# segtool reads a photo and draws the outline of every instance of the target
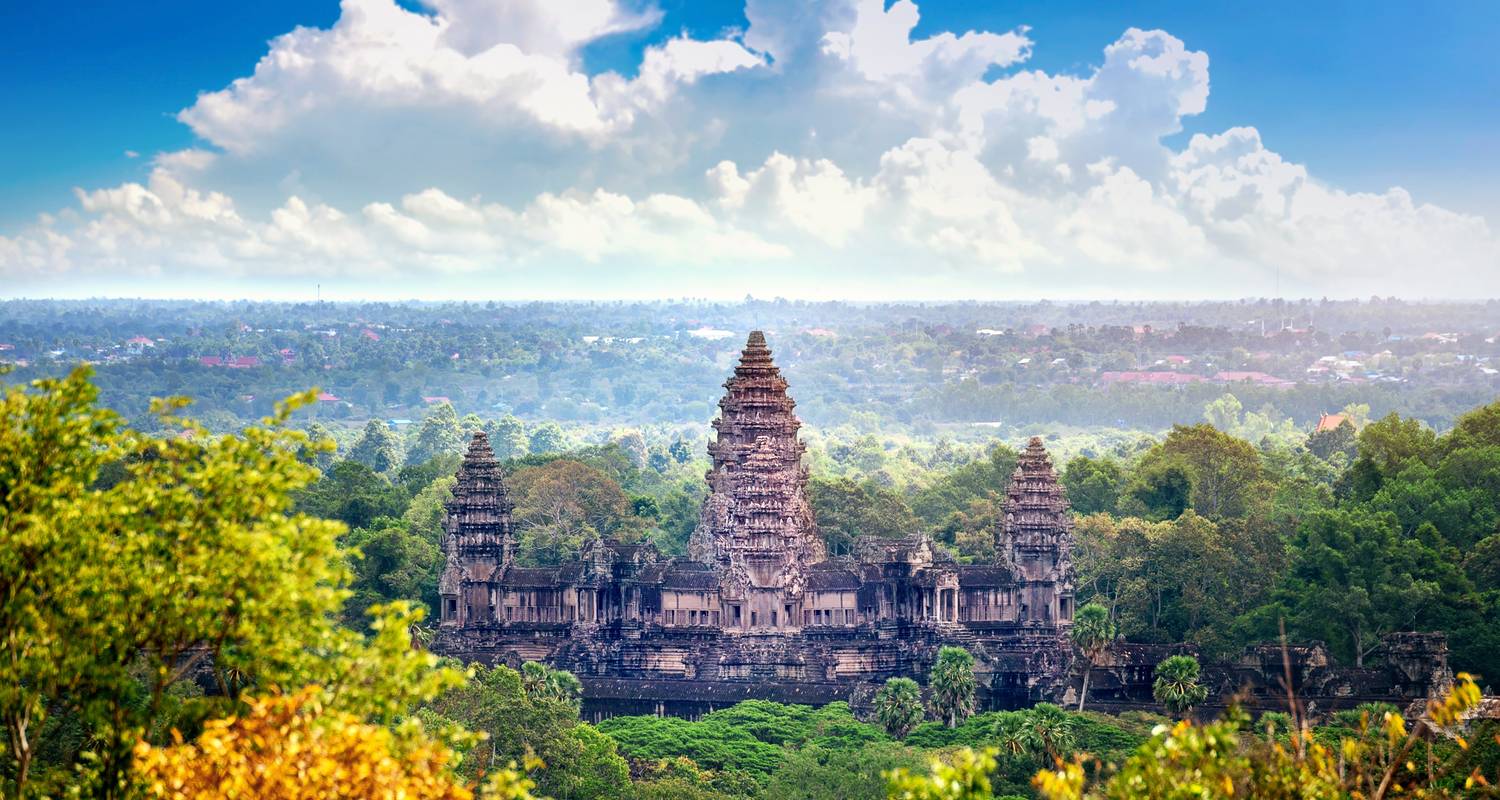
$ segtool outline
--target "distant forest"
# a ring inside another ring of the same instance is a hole
[[[369,419],[420,420],[428,406],[449,401],[460,414],[554,423],[583,432],[620,426],[678,425],[701,430],[713,416],[722,381],[749,329],[766,329],[804,420],[815,430],[840,427],[962,439],[1061,428],[1103,428],[1152,432],[1202,420],[1205,406],[1229,393],[1248,411],[1304,429],[1349,404],[1366,404],[1375,418],[1394,411],[1446,430],[1458,414],[1500,393],[1500,303],[1419,303],[1373,298],[1365,301],[1312,301],[881,304],[787,301],[611,303],[311,303],[23,300],[0,302],[0,359],[17,367],[1,380],[19,382],[62,371],[79,360],[94,363],[103,403],[142,423],[151,396],[189,394],[209,427],[227,431],[271,412],[276,399],[315,386],[325,394],[309,415],[334,428],[355,429]]]

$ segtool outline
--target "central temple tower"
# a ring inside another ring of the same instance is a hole
[[[707,474],[710,490],[688,548],[691,559],[719,568],[727,627],[750,629],[780,629],[797,627],[808,566],[823,561],[827,555],[805,494],[807,473],[801,462],[805,447],[796,436],[801,424],[793,412],[795,402],[787,395],[787,383],[774,363],[762,331],[751,332],[733,376],[726,381],[719,419],[713,421],[717,439],[708,446],[713,466]]]

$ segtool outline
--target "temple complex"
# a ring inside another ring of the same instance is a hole
[[[961,563],[919,530],[899,538],[863,538],[852,557],[828,557],[808,499],[795,406],[763,333],[752,331],[721,399],[707,480],[710,488],[685,558],[664,557],[651,543],[589,542],[576,562],[541,569],[516,564],[517,540],[504,481],[485,434],[476,432],[460,469],[447,510],[436,652],[489,663],[545,662],[577,674],[596,713],[693,713],[753,696],[797,703],[866,698],[880,682],[895,675],[924,679],[940,646],[959,645],[974,653],[983,703],[996,708],[1066,698],[1078,675],[1068,635],[1074,611],[1071,510],[1040,438],[1030,439],[1005,490],[1002,520],[993,532],[997,554],[991,563]],[[1169,647],[1133,646],[1119,650],[1120,668],[1094,680],[1096,702],[1124,701],[1149,690],[1150,670]]]

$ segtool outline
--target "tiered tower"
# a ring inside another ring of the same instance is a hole
[[[1019,458],[1003,507],[1003,519],[997,535],[997,550],[1003,560],[1008,557],[1016,573],[1022,621],[1054,625],[1071,625],[1074,598],[1073,573],[1071,561],[1072,523],[1069,503],[1040,438],[1034,436]]]
[[[774,363],[763,332],[752,331],[733,375],[724,385],[727,392],[720,402],[721,416],[713,423],[718,437],[708,448],[714,464],[706,476],[712,491],[705,502],[688,550],[694,560],[719,566],[724,596],[746,603],[739,611],[741,624],[747,627],[791,627],[804,586],[806,567],[827,557],[805,494],[807,473],[800,460],[806,447],[796,437],[801,424],[793,412],[795,402],[787,395],[787,383]]]
[[[446,561],[440,584],[442,624],[459,624],[487,621],[494,602],[482,583],[490,581],[495,573],[511,564],[516,544],[512,520],[513,503],[509,500],[498,463],[485,433],[479,430],[474,435],[457,475],[446,509],[445,529],[441,545]]]

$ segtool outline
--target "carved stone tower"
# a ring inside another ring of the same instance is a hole
[[[1070,627],[1074,610],[1073,570],[1071,561],[1072,523],[1070,508],[1065,491],[1059,483],[1041,439],[1034,436],[1019,458],[1003,507],[1003,520],[996,540],[1000,559],[1008,558],[1014,566],[1019,593],[1020,621]]]
[[[495,574],[511,564],[516,544],[512,521],[513,504],[509,500],[498,463],[484,432],[479,430],[474,435],[457,475],[446,509],[445,529],[441,546],[447,563],[440,580],[441,624],[463,625],[494,620],[494,600],[486,586]]]
[[[788,628],[796,625],[808,565],[827,558],[805,492],[807,473],[800,460],[806,447],[796,438],[800,423],[793,412],[794,405],[761,331],[753,331],[732,377],[724,385],[727,392],[720,402],[721,416],[713,423],[718,436],[708,449],[714,463],[707,476],[711,492],[704,504],[689,549],[691,559],[720,567],[722,595],[731,602],[725,613],[730,626],[746,628]]]

